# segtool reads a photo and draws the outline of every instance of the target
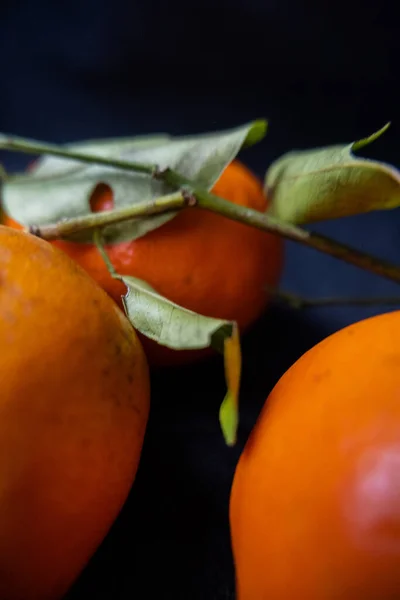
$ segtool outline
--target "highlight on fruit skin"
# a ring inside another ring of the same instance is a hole
[[[268,304],[269,289],[277,285],[282,271],[284,242],[280,236],[264,232],[209,211],[194,208],[183,211],[167,223],[134,241],[107,246],[107,253],[116,271],[122,275],[130,275],[144,280],[163,296],[181,306],[205,316],[236,321],[242,334],[261,316]],[[234,203],[264,212],[268,205],[262,182],[241,162],[235,160],[223,171],[212,192]],[[95,245],[56,241],[56,245],[78,262],[122,308],[121,296],[127,292],[124,284],[112,278]],[[210,349],[191,351],[168,349],[139,334],[150,363],[159,366],[181,365],[208,355]],[[111,189],[106,186],[98,186],[91,200],[92,209],[96,212],[112,208],[113,201]],[[3,221],[7,226],[20,227],[9,216]]]
[[[1,482],[0,507],[0,596],[1,600],[58,600],[62,598],[104,538],[124,503],[134,481],[139,461],[149,410],[149,379],[147,362],[137,335],[123,313],[104,291],[70,258],[54,246],[30,235],[0,225],[0,338],[4,346],[0,356],[0,460]]]
[[[290,600],[296,598],[311,600],[392,600],[400,597],[400,343],[400,311],[394,311],[358,322],[335,333],[307,352],[284,374],[271,393],[240,458],[233,481],[230,504],[230,517],[233,553],[235,562],[238,600]]]

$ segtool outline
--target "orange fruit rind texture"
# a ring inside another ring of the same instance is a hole
[[[149,412],[149,378],[147,361],[139,340],[130,323],[116,304],[84,271],[79,265],[53,245],[27,234],[0,225],[0,336],[3,346],[0,358],[1,391],[0,396],[0,599],[5,600],[56,600],[63,596],[103,539],[120,511],[135,479]]]
[[[400,388],[400,311],[394,311],[355,323],[330,336],[303,355],[282,377],[271,393],[238,463],[232,488],[230,514],[233,550],[236,568],[238,600],[290,600],[296,598],[311,600],[390,600],[400,597]]]

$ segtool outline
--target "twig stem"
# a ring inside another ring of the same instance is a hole
[[[97,248],[102,258],[106,265],[108,270],[112,277],[117,279],[120,278],[113,265],[104,247],[101,233],[98,229],[93,232],[93,241]]]
[[[375,274],[400,283],[400,267],[324,236],[283,222],[266,214],[234,204],[198,187],[184,177],[170,169],[161,170],[155,165],[143,164],[80,153],[58,146],[7,136],[0,136],[0,149],[18,151],[31,154],[46,154],[93,164],[97,164],[129,171],[143,173],[163,181],[181,192],[145,203],[141,203],[125,208],[67,220],[53,225],[31,228],[35,234],[46,239],[52,239],[69,235],[85,229],[97,229],[113,223],[152,214],[193,206],[212,211],[234,220],[283,237],[327,254]]]
[[[27,228],[28,232],[48,241],[65,238],[71,235],[90,230],[97,230],[100,228],[136,218],[145,216],[149,216],[176,210],[182,208],[188,204],[187,198],[180,191],[160,197],[150,201],[138,203],[131,206],[98,213],[94,213],[75,218],[62,220],[56,223],[52,224],[37,226],[31,226]]]
[[[336,307],[347,306],[362,306],[367,307],[383,305],[390,306],[400,306],[400,296],[378,297],[336,297],[314,298],[306,298],[299,295],[278,289],[268,289],[269,293],[277,300],[289,305],[293,308],[299,309]]]

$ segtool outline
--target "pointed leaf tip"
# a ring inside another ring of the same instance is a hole
[[[226,444],[230,446],[235,445],[237,437],[237,431],[239,420],[239,397],[241,373],[241,351],[239,333],[236,323],[232,330],[232,336],[225,338],[224,349],[224,354],[225,376],[228,388],[227,393],[221,405],[219,413],[220,424]]]
[[[249,147],[256,144],[264,138],[267,132],[268,126],[268,121],[265,119],[258,119],[251,123],[249,127],[249,131],[243,143],[243,147]]]
[[[376,140],[380,137],[388,130],[391,125],[391,122],[388,122],[379,130],[375,132],[369,136],[360,140],[354,142],[351,146],[352,150],[356,151],[365,146],[368,145]]]
[[[238,410],[235,399],[232,395],[230,391],[228,391],[220,407],[219,414],[219,419],[221,428],[226,445],[233,447],[236,443],[237,439],[238,417]]]

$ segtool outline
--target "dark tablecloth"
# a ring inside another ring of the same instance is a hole
[[[398,16],[389,2],[338,1],[334,3],[246,0],[148,1],[69,0],[66,4],[41,0],[3,0],[0,9],[0,131],[57,142],[98,137],[141,134],[162,131],[178,134],[228,128],[264,115],[271,122],[266,141],[240,155],[261,177],[270,162],[286,150],[351,141],[366,136],[392,119],[392,128],[366,152],[374,157],[400,164],[398,76]],[[236,461],[265,399],[280,376],[305,350],[330,333],[356,320],[384,311],[387,307],[315,309],[299,312],[275,304],[243,339],[244,359],[239,442],[233,450],[224,446],[217,419],[219,403],[225,391],[221,358],[180,370],[153,373],[151,417],[137,480],[126,505],[110,533],[70,593],[68,599],[108,597],[113,600],[163,598],[190,600],[233,599],[234,579],[228,527],[229,492]],[[314,251],[287,242],[283,287],[307,296],[400,295],[397,285]],[[380,256],[400,263],[400,219],[398,210],[319,224],[316,230]],[[10,170],[26,166],[29,157],[2,153],[0,158]]]

